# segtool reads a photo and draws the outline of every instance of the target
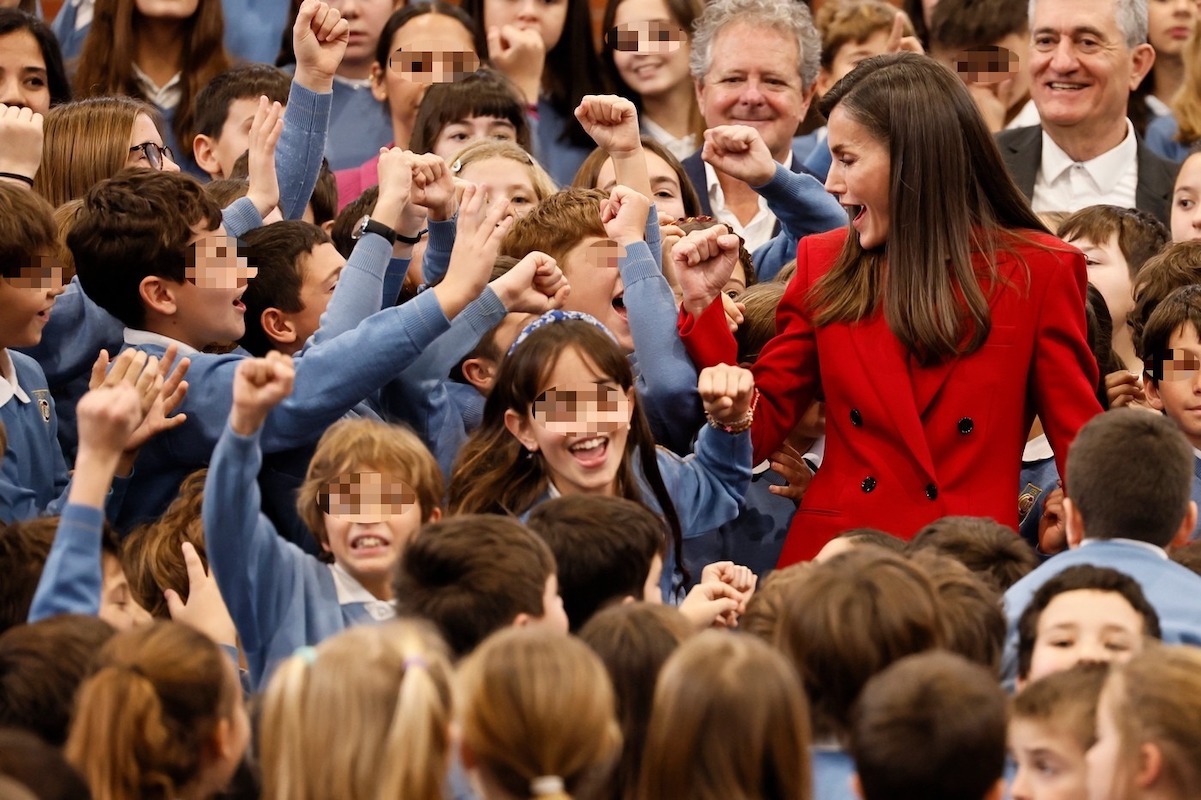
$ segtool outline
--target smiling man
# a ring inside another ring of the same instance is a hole
[[[1147,42],[1148,24],[1147,0],[1030,0],[1031,46],[1027,67],[1031,81],[1030,92],[1043,124],[1004,132],[997,139],[1012,175],[1037,212],[1072,212],[1097,203],[1144,209],[1167,223],[1176,166],[1148,151],[1125,115],[1129,98],[1150,70],[1156,54]]]

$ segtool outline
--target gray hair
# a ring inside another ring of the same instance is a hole
[[[1125,39],[1126,46],[1131,49],[1148,42],[1149,15],[1147,0],[1113,0],[1115,17],[1117,25]],[[1029,0],[1029,18],[1033,25],[1035,10],[1038,0]]]
[[[719,32],[731,23],[740,23],[768,28],[796,36],[799,53],[798,73],[805,91],[813,84],[820,71],[821,41],[808,6],[798,0],[712,0],[695,23],[691,46],[690,70],[695,80],[702,81],[711,67],[713,43]],[[1143,3],[1145,8],[1145,0],[1136,0]]]

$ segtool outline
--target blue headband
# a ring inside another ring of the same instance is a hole
[[[588,314],[581,312],[556,309],[545,313],[529,324],[521,331],[507,352],[508,357],[512,355],[515,349],[535,331],[548,325],[559,322],[573,320],[583,321],[594,325],[606,334],[615,344],[619,344],[613,334],[600,321]]]

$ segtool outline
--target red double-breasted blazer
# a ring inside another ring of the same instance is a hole
[[[874,527],[908,539],[924,525],[947,514],[989,517],[1015,528],[1018,522],[1017,490],[1023,450],[1034,414],[1041,419],[1063,476],[1068,448],[1080,427],[1102,409],[1094,392],[1099,371],[1087,343],[1085,313],[1086,265],[1081,253],[1053,237],[1028,231],[1030,242],[996,254],[1001,284],[991,295],[991,329],[984,345],[976,351],[932,366],[919,366],[889,329],[880,310],[861,322],[814,326],[806,298],[812,285],[833,265],[848,232],[845,228],[800,240],[796,274],[785,291],[777,313],[777,332],[752,368],[760,395],[752,430],[756,464],[778,449],[820,389],[826,402],[826,444],[824,458],[795,515],[779,562],[781,566],[812,558],[829,539],[852,527]],[[681,314],[680,334],[697,367],[736,362],[736,345],[727,328],[721,303],[714,303],[697,319]]]

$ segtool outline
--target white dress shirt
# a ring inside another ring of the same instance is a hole
[[[1137,141],[1132,125],[1127,119],[1127,134],[1121,143],[1112,149],[1088,161],[1076,162],[1061,149],[1044,130],[1042,134],[1042,153],[1040,169],[1037,173],[1031,206],[1035,212],[1073,212],[1092,205],[1105,204],[1134,209],[1138,180]]]
[[[740,223],[736,215],[726,207],[724,196],[716,171],[708,162],[704,163],[708,196],[714,217],[743,238],[746,250],[752,252],[772,239],[776,218],[769,210],[766,199],[758,195],[758,209],[754,217],[745,226]],[[781,162],[785,168],[791,169],[793,158],[791,147],[785,160]]]

